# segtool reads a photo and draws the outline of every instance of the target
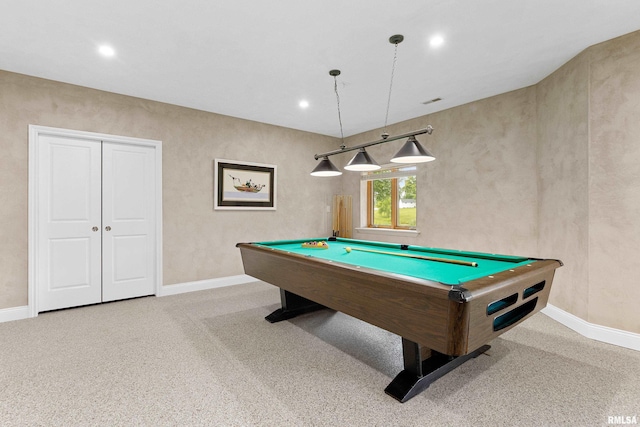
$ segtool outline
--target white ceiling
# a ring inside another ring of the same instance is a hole
[[[395,48],[387,39],[396,33],[406,36],[399,46],[389,117],[390,124],[535,84],[589,46],[640,29],[640,0],[349,0],[266,0],[63,0],[0,0],[0,69],[332,136],[340,136],[333,77],[327,73],[334,68],[341,69],[338,88],[345,136],[383,127]],[[107,60],[96,52],[101,43],[113,45],[116,57]],[[446,41],[440,49],[429,48],[429,37],[440,33]],[[311,104],[305,111],[297,106],[302,98]],[[428,106],[422,102],[439,97],[444,100]]]

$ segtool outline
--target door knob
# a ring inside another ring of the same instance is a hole
[[[100,229],[96,226],[94,226],[93,228],[92,226],[92,231],[95,232],[96,232]]]
[[[110,226],[106,226],[105,229],[106,231],[110,231],[111,229],[111,227]]]

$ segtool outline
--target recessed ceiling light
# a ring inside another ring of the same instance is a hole
[[[303,109],[305,109],[309,107],[309,102],[305,100],[301,100],[299,103],[299,107]]]
[[[106,57],[112,57],[115,55],[115,51],[111,46],[105,45],[101,45],[98,50],[100,54]]]
[[[444,38],[440,35],[436,35],[431,38],[429,42],[430,46],[435,48],[436,47],[440,47],[444,42]]]

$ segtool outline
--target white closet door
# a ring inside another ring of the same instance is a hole
[[[153,294],[155,287],[155,220],[155,150],[151,147],[103,142],[103,222],[102,226],[103,246],[103,277],[102,296],[103,302]]]
[[[38,201],[40,212],[38,218],[38,259],[36,276],[39,310],[44,311],[101,302],[101,142],[58,136],[43,136],[38,141],[39,158]]]

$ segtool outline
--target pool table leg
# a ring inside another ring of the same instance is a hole
[[[283,306],[270,314],[264,318],[271,323],[274,323],[292,318],[302,314],[322,309],[327,307],[280,288],[281,304]]]
[[[478,349],[468,354],[461,356],[449,356],[430,349],[431,356],[424,359],[423,357],[428,350],[418,344],[403,337],[402,340],[404,364],[404,368],[385,389],[386,393],[403,403],[410,399],[424,390],[433,382],[462,364],[468,360],[476,357],[489,349],[490,345],[484,345]]]

